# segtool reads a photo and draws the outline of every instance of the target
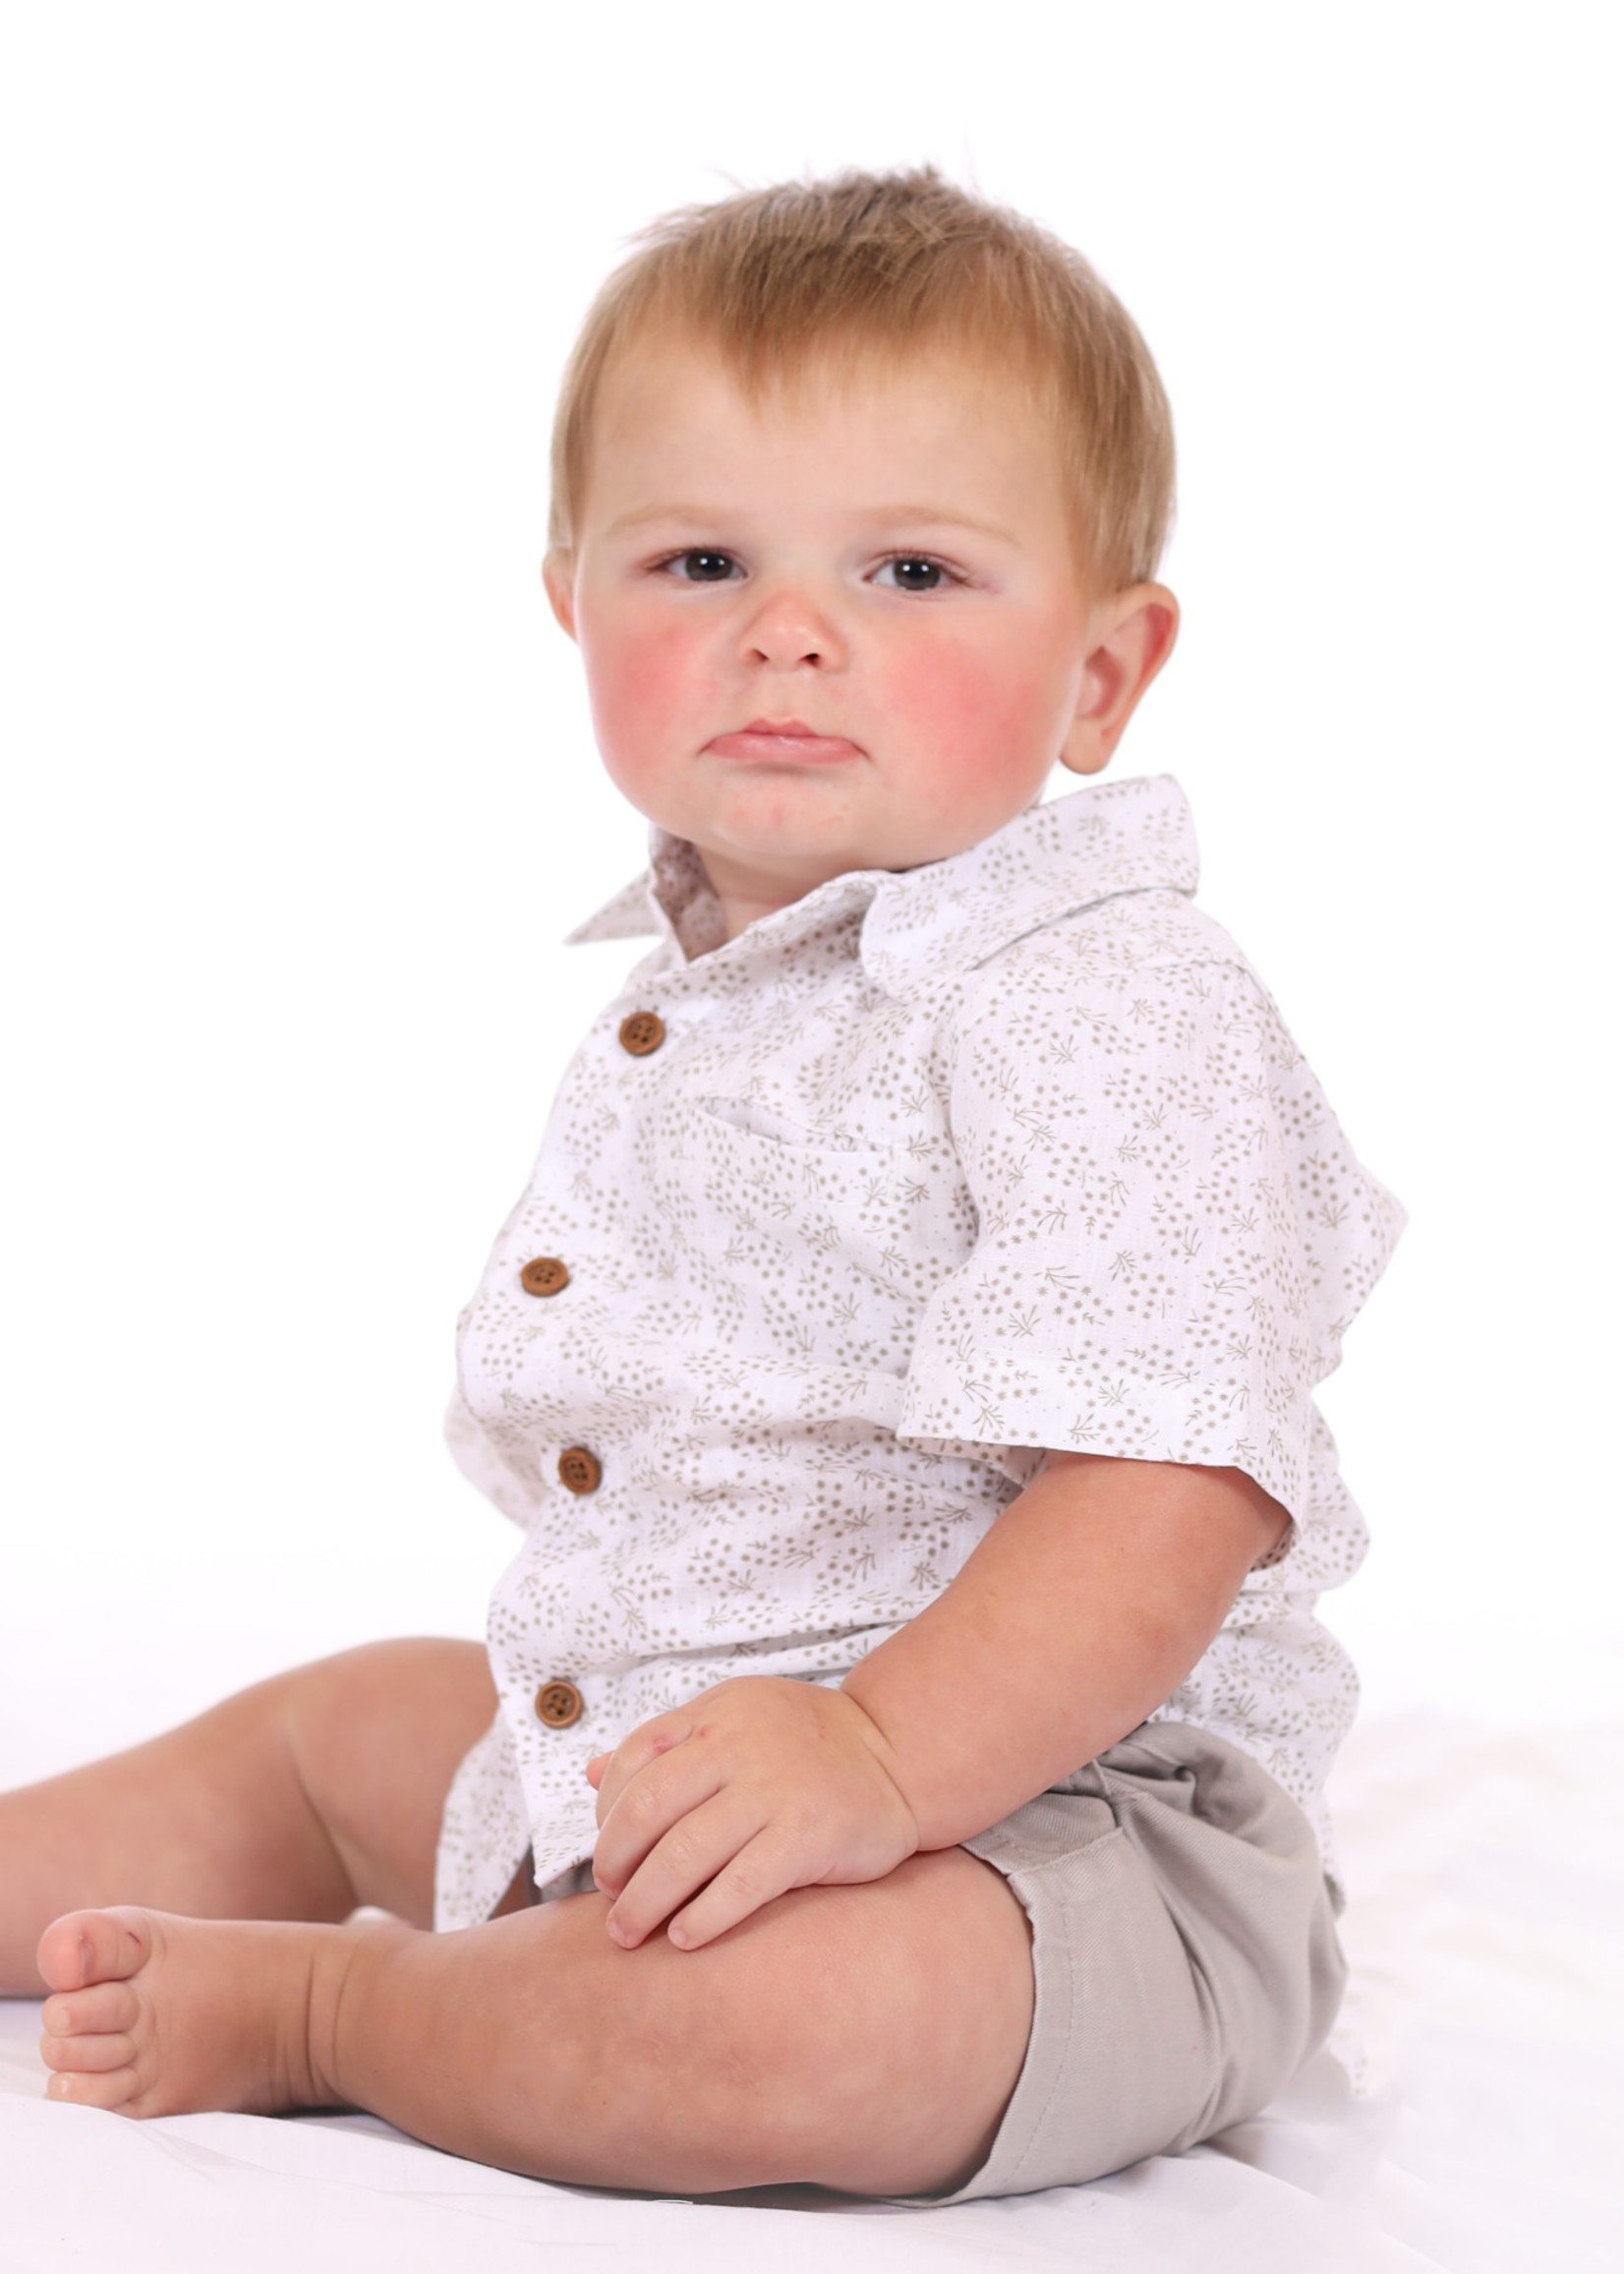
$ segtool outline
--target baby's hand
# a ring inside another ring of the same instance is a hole
[[[612,1754],[595,1757],[586,1773],[599,1793],[600,1836],[592,1866],[599,1889],[613,1898],[608,1928],[618,1944],[633,1949],[666,1920],[670,1943],[685,1950],[703,1946],[785,1891],[800,1885],[860,1883],[882,1878],[916,1850],[919,1837],[913,1815],[889,1767],[890,1747],[869,1716],[846,1693],[788,1678],[757,1676],[725,1681],[683,1708],[641,1723]]]

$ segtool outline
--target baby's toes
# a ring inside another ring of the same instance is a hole
[[[136,2071],[130,2065],[106,2070],[60,2070],[49,2078],[46,2087],[46,2099],[108,2111],[116,2111],[133,2101],[142,2089]]]
[[[40,1973],[51,1991],[65,1992],[136,1974],[151,1954],[151,1927],[147,1914],[138,1909],[122,1907],[114,1909],[72,1912],[54,1921],[41,1937],[35,1959]]]
[[[135,2043],[131,2035],[121,2032],[106,2032],[63,2037],[47,2035],[40,2037],[40,2053],[45,2064],[60,2075],[101,2073],[132,2068],[136,2057]]]
[[[136,1987],[130,1981],[116,1980],[93,1984],[88,1988],[54,1994],[45,2001],[41,2013],[41,2028],[47,2037],[56,2039],[133,2029],[139,2017],[140,2001]]]

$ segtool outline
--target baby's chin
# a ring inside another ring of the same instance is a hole
[[[968,849],[1015,815],[1001,812],[971,817],[958,810],[932,811],[928,800],[841,793],[841,785],[820,777],[810,782],[760,779],[733,787],[689,815],[686,822],[667,820],[664,825],[728,861],[761,862],[781,874],[804,874],[814,882],[854,870],[907,870]]]
[[[783,873],[834,875],[855,867],[890,864],[883,854],[900,833],[864,808],[864,801],[827,780],[777,779],[764,770],[755,780],[725,785],[719,794],[677,806],[674,817],[662,814],[663,825],[691,840],[703,852],[745,863],[761,862]]]
[[[812,833],[783,830],[749,832],[729,830],[691,836],[716,882],[724,870],[738,878],[751,872],[781,884],[791,884],[799,896],[838,876],[858,871],[903,871],[946,857],[947,850],[968,849],[967,845],[944,848],[935,839],[907,831]]]

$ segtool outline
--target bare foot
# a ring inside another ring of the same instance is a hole
[[[144,2118],[203,2110],[268,2111],[332,2103],[312,2054],[312,2018],[340,1985],[351,1940],[343,1928],[296,1923],[205,1920],[124,1906],[66,1914],[47,1929],[38,1948],[38,1969],[53,1992],[43,2008],[42,2057],[52,2071],[47,2097]]]

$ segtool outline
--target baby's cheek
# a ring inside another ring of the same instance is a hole
[[[646,734],[667,720],[687,678],[687,660],[682,640],[657,630],[632,639],[601,636],[583,646],[593,710],[601,730],[616,738]]]
[[[944,642],[892,663],[886,697],[896,716],[913,722],[930,754],[931,778],[948,797],[958,797],[1007,770],[1023,774],[1058,748],[1058,701],[1052,671],[1044,668],[1045,659],[1011,650],[998,655],[983,654]]]
[[[680,746],[698,727],[705,709],[707,674],[684,626],[656,621],[636,628],[635,636],[600,636],[582,643],[595,727],[600,747],[614,776],[628,790],[674,746]]]

